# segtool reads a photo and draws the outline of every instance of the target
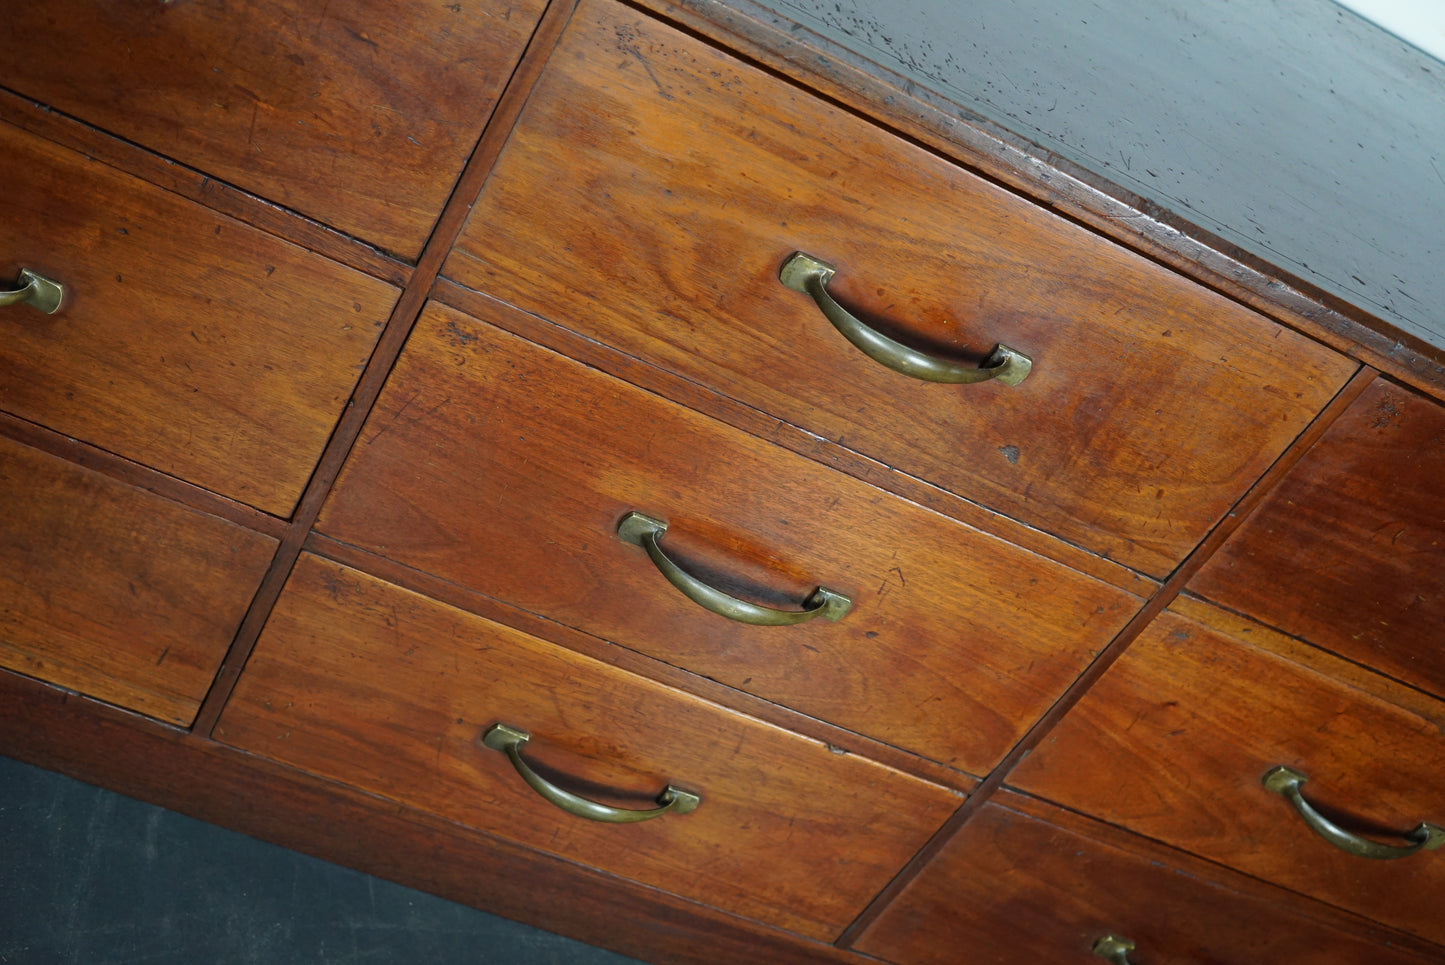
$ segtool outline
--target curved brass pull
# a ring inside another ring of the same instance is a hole
[[[1096,941],[1092,948],[1093,954],[1097,957],[1104,959],[1115,965],[1130,965],[1128,954],[1136,949],[1135,943],[1127,939],[1112,935],[1106,935]]]
[[[787,287],[811,296],[825,316],[843,336],[866,355],[892,370],[919,380],[942,383],[967,384],[995,380],[1014,387],[1023,381],[1031,370],[1032,358],[1003,344],[997,344],[981,367],[974,368],[935,358],[899,343],[863,323],[832,298],[826,286],[836,273],[835,267],[803,252],[795,252],[784,261],[779,271],[779,279]]]
[[[630,512],[620,521],[617,532],[621,540],[643,547],[656,567],[669,582],[691,600],[709,611],[741,623],[763,626],[795,625],[819,617],[834,621],[841,619],[851,607],[851,598],[819,586],[808,597],[802,610],[780,610],[740,600],[703,582],[685,571],[669,558],[660,547],[660,537],[667,532],[667,523],[636,512]]]
[[[27,268],[21,268],[18,274],[19,288],[8,291],[0,291],[0,307],[26,303],[47,314],[54,314],[59,308],[64,292],[63,286]]]
[[[1306,775],[1289,767],[1281,765],[1273,768],[1264,775],[1262,782],[1266,789],[1287,799],[1312,830],[1331,844],[1351,854],[1367,858],[1387,860],[1405,857],[1422,850],[1433,850],[1445,846],[1445,829],[1425,822],[1401,835],[1411,844],[1404,846],[1385,845],[1359,836],[1336,825],[1310,805],[1302,795],[1300,788],[1308,779]]]
[[[521,756],[520,749],[531,739],[528,733],[499,722],[487,730],[482,737],[483,744],[489,748],[504,752],[525,782],[547,801],[570,814],[590,820],[609,823],[633,823],[652,819],[668,813],[685,814],[697,809],[701,801],[700,796],[669,785],[656,798],[659,808],[636,810],[608,806],[580,797],[553,784],[534,771]]]

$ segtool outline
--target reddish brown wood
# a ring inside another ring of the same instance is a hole
[[[305,551],[446,604],[507,626],[636,675],[645,676],[664,685],[831,746],[838,752],[863,756],[888,767],[967,794],[977,786],[977,780],[964,773],[783,706],[728,687],[716,681],[504,603],[492,597],[358,549],[317,533],[306,540]]]
[[[223,742],[540,849],[819,939],[831,939],[958,805],[958,795],[793,735],[314,557],[302,557],[214,734]],[[567,815],[536,797],[501,754],[478,745],[482,732],[499,721],[533,733],[526,756],[590,796],[632,808],[645,807],[668,782],[695,791],[704,799],[696,812],[627,825],[596,824]]]
[[[448,309],[432,308],[419,324],[318,524],[323,533],[739,688],[974,774],[986,773],[1136,610],[1140,600],[662,400]],[[817,620],[795,627],[748,627],[706,612],[668,586],[641,549],[616,538],[617,523],[630,509],[669,520],[668,551],[731,592],[776,607],[797,607],[820,584],[853,597],[854,609],[838,623]]]
[[[211,516],[218,517],[279,540],[289,530],[286,521],[264,513],[254,508],[218,495],[59,433],[0,411],[0,435],[122,482]]]
[[[1361,832],[1402,834],[1422,821],[1445,823],[1445,739],[1445,706],[1316,651],[1277,638],[1260,625],[1243,625],[1197,604],[1192,611],[1229,632],[1171,612],[1161,616],[1007,780],[1013,786],[1437,942],[1445,940],[1445,921],[1437,913],[1436,897],[1445,886],[1445,864],[1428,854],[1397,861],[1375,861],[1346,854],[1316,837],[1283,799],[1263,789],[1260,778],[1276,764],[1294,766],[1311,777],[1305,795]]]
[[[858,943],[857,949],[896,963],[1044,963],[1088,965],[1100,961],[1090,953],[1096,940],[1108,934],[1129,938],[1138,946],[1130,961],[1257,965],[1262,962],[1305,965],[1357,965],[1362,962],[1421,963],[1439,960],[1438,956],[1397,947],[1397,936],[1294,898],[1289,894],[1112,829],[1007,793],[984,807]]]
[[[8,187],[0,277],[8,281],[27,266],[67,286],[67,302],[52,316],[18,305],[0,313],[0,406],[18,415],[280,516],[291,513],[396,297],[396,289],[6,125],[0,124],[0,173]]]
[[[764,962],[791,965],[816,962],[859,963],[869,960],[489,836],[168,728],[0,671],[0,752],[289,847],[652,962],[691,965]]]
[[[463,4],[394,4],[386,0],[338,0],[318,6],[298,0],[117,4],[88,0],[61,0],[16,10],[0,43],[0,82],[25,95],[413,260],[418,255],[545,5],[544,0],[484,0]]]
[[[0,666],[64,686],[169,722],[185,724],[191,721],[277,543],[218,518],[203,515],[0,437],[0,578]]]
[[[624,8],[598,0],[581,6],[443,271],[450,277],[703,383],[747,404],[1153,575],[1167,574],[1344,382],[1354,364],[1158,266],[753,68]],[[977,362],[1001,341],[1033,355],[1036,369],[1024,385],[941,386],[920,383],[881,368],[844,342],[806,296],[784,289],[775,277],[783,259],[799,248],[838,265],[838,298],[906,341],[944,355]]]
[[[0,89],[0,119],[196,202],[393,285],[405,285],[412,266],[325,225],[248,194],[239,189],[131,143],[109,135],[96,128]]]
[[[1011,749],[1006,757],[979,785],[941,831],[879,895],[845,933],[842,944],[847,945],[870,928],[876,920],[930,863],[957,831],[973,819],[973,814],[998,793],[1014,767],[1026,758],[1165,609],[1175,602],[1185,585],[1237,525],[1374,379],[1374,370],[1361,369],[1286,452],[1243,497],[1150,598],[1050,708]]]
[[[571,12],[569,3],[549,5],[476,148],[438,219],[436,227],[396,304],[368,363],[358,379],[351,402],[337,424],[302,497],[290,528],[196,719],[196,731],[208,736],[231,692],[268,613],[276,601],[325,500],[422,307],[446,255],[463,224],[470,202],[491,166]]]
[[[948,157],[952,157],[989,177],[1272,317],[1437,398],[1445,398],[1445,351],[1427,344],[1305,279],[1242,249],[1211,230],[1057,154],[1041,150],[1037,144],[845,48],[801,24],[780,16],[778,4],[765,10],[744,0],[631,0],[637,5],[696,32]]]
[[[1359,662],[1445,697],[1445,529],[1445,407],[1384,381],[1376,383],[1334,426],[1191,583],[1189,590]]]
[[[1014,520],[787,423],[708,388],[549,321],[443,278],[439,280],[432,294],[435,299],[559,353],[862,480],[878,488],[989,533],[1131,593],[1142,596],[1154,591],[1155,582],[1121,565],[1064,542],[1041,531],[1019,525]]]

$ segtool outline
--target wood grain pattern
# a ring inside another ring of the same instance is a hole
[[[1361,833],[1400,834],[1423,821],[1445,822],[1445,705],[1418,696],[1395,703],[1389,685],[1319,651],[1280,641],[1263,626],[1243,627],[1227,615],[1219,623],[1234,627],[1238,637],[1171,612],[1161,616],[1009,778],[1008,784],[1439,943],[1445,939],[1445,920],[1437,914],[1437,897],[1445,886],[1445,866],[1434,853],[1397,861],[1374,861],[1342,853],[1313,834],[1285,801],[1262,788],[1261,776],[1274,765],[1287,764],[1309,775],[1305,796]],[[1208,609],[1195,604],[1194,614],[1208,616]]]
[[[674,965],[864,963],[871,960],[810,940],[447,822],[397,804],[129,714],[0,670],[0,753],[310,854],[647,961]]]
[[[1384,381],[1375,383],[1339,420],[1191,583],[1189,590],[1291,634],[1445,697],[1445,484],[1445,407]]]
[[[276,540],[165,501],[144,491],[0,438],[0,507],[6,522],[0,529],[0,665],[175,724],[188,725],[205,694],[276,547]]]
[[[423,315],[317,524],[323,533],[792,708],[975,774],[986,773],[1139,607],[1138,598],[898,499],[435,304]],[[665,582],[641,549],[615,537],[617,522],[631,509],[669,520],[665,548],[688,567],[736,594],[776,607],[797,607],[819,583],[851,596],[855,608],[838,624],[817,620],[795,627],[748,627],[703,611]]]
[[[14,9],[0,46],[0,84],[406,257],[415,260],[545,4],[542,0],[481,0],[397,5],[386,0],[336,0],[321,5],[300,0],[200,0],[193,2],[61,0]]]
[[[1137,950],[1129,961],[1252,965],[1262,962],[1303,965],[1357,965],[1362,962],[1423,964],[1431,960],[1396,946],[1382,930],[1350,930],[1348,919],[1326,921],[1323,907],[1312,918],[1291,907],[1286,893],[1255,887],[1236,875],[1099,825],[1091,827],[1066,813],[1043,808],[1013,794],[985,805],[854,947],[858,950],[903,965],[956,965],[964,948],[969,963],[1004,965],[1026,962],[1090,965],[1093,942],[1110,933],[1136,942]],[[1022,804],[1036,814],[1015,809]]]
[[[957,794],[788,733],[309,555],[302,558],[215,732],[219,740],[477,828],[728,910],[823,939],[834,936],[958,805]],[[600,825],[564,814],[534,796],[501,754],[479,746],[479,735],[499,720],[533,733],[527,757],[577,782],[593,797],[613,788],[632,807],[642,806],[668,782],[699,792],[704,801],[696,812],[630,825]]]
[[[1355,365],[1214,294],[843,112],[628,10],[598,0],[582,4],[444,270],[447,276],[718,389],[729,396],[1155,576],[1168,572],[1344,382]],[[784,257],[799,248],[839,265],[838,298],[905,340],[950,357],[978,361],[999,341],[1034,355],[1035,373],[1020,387],[924,385],[879,368],[841,340],[807,297],[782,288],[775,276]]]
[[[19,305],[0,312],[0,408],[275,514],[290,514],[398,295],[394,288],[7,125],[0,124],[0,171],[8,190],[0,252],[0,279],[11,280],[20,267],[29,267],[67,286],[67,302],[51,317]]]

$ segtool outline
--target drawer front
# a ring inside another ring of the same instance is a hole
[[[1137,946],[1127,959],[1140,965],[1258,965],[1263,962],[1305,965],[1357,965],[1362,962],[1424,965],[1425,959],[1390,945],[1379,933],[1364,935],[1275,905],[1258,888],[1253,895],[1160,862],[1159,851],[1132,850],[1121,841],[1106,843],[1067,825],[1079,823],[1068,815],[1036,816],[991,802],[979,810],[861,937],[856,949],[901,965],[956,965],[964,948],[970,963],[1077,965],[1101,965],[1093,946],[1108,935],[1127,940]]]
[[[1353,363],[853,116],[607,0],[584,0],[494,170],[444,273],[961,495],[1153,575],[1167,574],[1345,381]],[[944,357],[977,364],[1000,342],[1033,356],[1033,373],[1019,386],[925,384],[880,367],[848,344],[808,297],[779,284],[779,265],[798,249],[837,266],[830,292],[895,339]]]
[[[1319,654],[1258,629],[1231,635],[1169,612],[1144,633],[1010,778],[1010,784],[1156,839],[1435,941],[1445,941],[1445,919],[1438,914],[1439,895],[1445,890],[1445,853],[1425,852],[1386,862],[1348,854],[1314,834],[1286,799],[1264,789],[1263,775],[1282,764],[1307,775],[1304,797],[1347,829],[1403,845],[1402,835],[1422,822],[1445,826],[1445,706]],[[1238,637],[1269,644],[1272,650],[1245,644]],[[1320,671],[1338,666],[1340,678]]]
[[[1189,587],[1192,592],[1445,698],[1445,501],[1445,407],[1382,380],[1373,384],[1340,418],[1201,571]]]
[[[25,267],[63,284],[66,299],[52,316],[23,305],[0,309],[0,408],[275,514],[290,514],[397,297],[396,289],[19,130],[0,123],[0,176],[8,190],[0,242],[0,286],[7,287]]]
[[[111,0],[57,0],[14,6],[0,41],[0,84],[407,258],[416,258],[544,6],[543,0],[395,3],[385,0],[198,0],[182,3],[118,3]]]
[[[747,915],[820,939],[834,938],[960,803],[955,793],[802,738],[315,557],[302,556],[216,730],[222,741],[458,822],[736,913]],[[534,795],[505,756],[478,743],[482,734],[499,721],[532,734],[525,757],[555,781],[599,799],[608,789],[637,809],[670,784],[701,796],[697,810],[629,824],[601,824],[565,813]]]
[[[0,666],[178,725],[190,725],[271,559],[276,541],[0,437],[0,503],[6,520],[0,528]]]
[[[422,317],[317,524],[325,534],[828,721],[976,774],[986,773],[1139,607],[1137,597],[926,510],[435,303]],[[706,611],[670,586],[644,550],[617,538],[619,522],[632,510],[664,521],[669,529],[658,545],[687,570],[748,601],[797,610],[819,585],[851,598],[853,607],[837,623],[818,618],[795,626],[748,626]]]

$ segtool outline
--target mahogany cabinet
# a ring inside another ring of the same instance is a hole
[[[773,23],[715,3],[602,0],[413,5],[198,0],[124,15],[96,0],[65,0],[20,15],[37,42],[0,41],[0,167],[22,201],[0,213],[0,456],[0,751],[653,961],[1441,962],[1445,747],[1440,623],[1445,552],[1445,387],[1388,367],[1286,298],[1260,298],[1088,207],[926,112],[901,110],[880,75],[803,50]],[[37,275],[64,288],[58,306],[30,298]]]

